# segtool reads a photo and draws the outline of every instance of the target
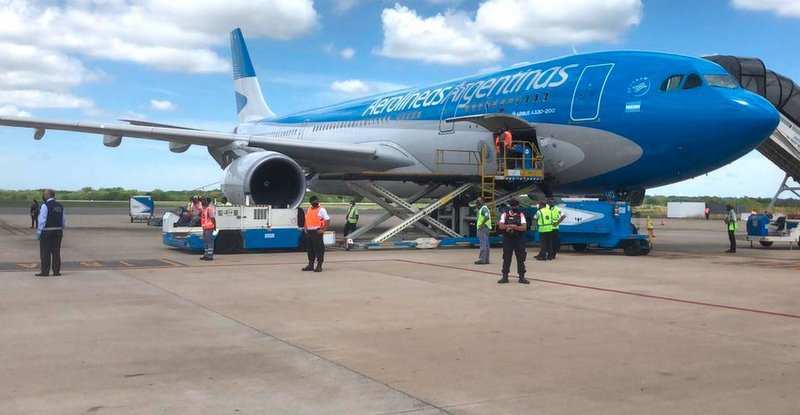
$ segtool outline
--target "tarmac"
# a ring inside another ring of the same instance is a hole
[[[649,257],[628,257],[616,252],[573,253],[566,247],[556,261],[535,262],[532,246],[527,264],[532,285],[497,285],[501,250],[492,249],[491,265],[474,265],[477,249],[366,251],[328,251],[322,274],[301,272],[306,254],[297,252],[219,255],[213,264],[161,245],[159,229],[130,223],[122,210],[69,212],[62,256],[67,263],[61,277],[35,278],[38,246],[24,210],[0,209],[0,413],[9,414],[635,414],[800,414],[800,250],[781,247],[751,249],[742,241],[737,255],[723,254],[728,240],[720,221],[656,220],[656,247]]]

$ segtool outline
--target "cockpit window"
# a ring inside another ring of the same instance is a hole
[[[683,80],[683,75],[672,75],[663,82],[660,88],[663,91],[670,91],[675,90],[679,88],[682,80]]]
[[[702,81],[700,77],[696,74],[693,73],[688,75],[685,82],[684,81],[683,89],[686,90],[696,88],[702,86]]]
[[[704,75],[706,82],[711,86],[733,89],[738,87],[738,85],[732,77],[728,75]]]

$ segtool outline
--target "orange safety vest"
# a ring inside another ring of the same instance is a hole
[[[209,206],[201,209],[200,213],[201,225],[202,229],[207,230],[211,230],[215,229],[215,223],[209,215],[209,211],[214,208]]]
[[[512,136],[510,132],[508,131],[504,131],[502,135],[503,139],[503,142],[506,149],[510,149],[512,146]]]
[[[323,219],[320,218],[319,211],[320,207],[315,208],[309,207],[306,212],[305,217],[305,229],[309,230],[318,229],[322,228],[323,224]]]

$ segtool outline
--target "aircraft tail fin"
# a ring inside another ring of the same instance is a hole
[[[256,121],[267,118],[271,118],[275,116],[265,101],[257,78],[249,54],[242,32],[238,27],[231,32],[231,52],[234,84],[238,119],[240,123]]]

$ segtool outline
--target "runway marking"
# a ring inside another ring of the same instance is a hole
[[[694,305],[766,315],[787,318],[800,319],[800,315],[735,306],[663,296],[647,294],[609,288],[599,287],[573,283],[529,277],[528,280],[550,284],[591,290],[638,297]],[[401,259],[395,259],[395,261],[427,266],[452,269],[496,276],[498,273],[455,266],[430,263]]]
[[[185,267],[188,265],[175,261],[167,260],[163,259],[136,259],[114,260],[107,261],[103,260],[68,261],[62,262],[62,270],[78,270],[82,271],[93,270],[122,269],[120,268],[131,269],[168,268],[174,268]],[[40,268],[39,262],[0,262],[0,272],[14,272],[25,271]]]

